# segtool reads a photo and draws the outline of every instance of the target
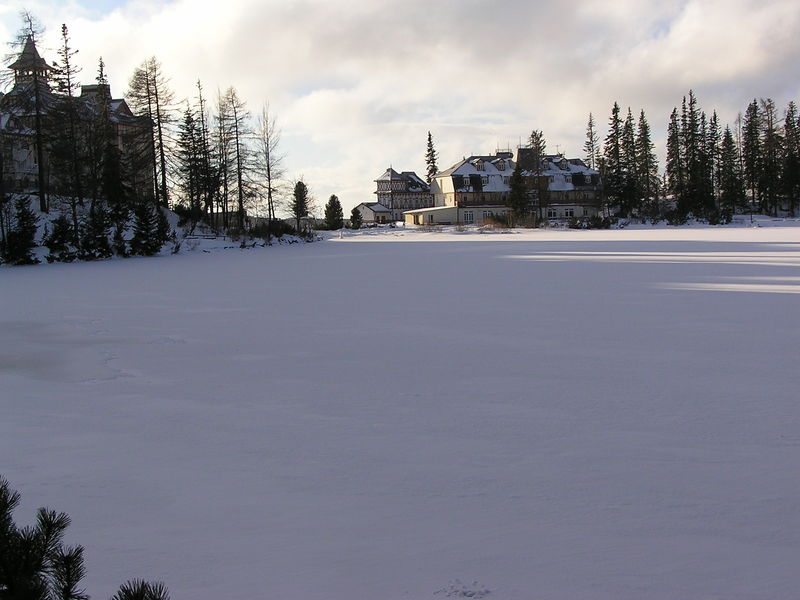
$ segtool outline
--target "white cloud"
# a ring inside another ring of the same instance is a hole
[[[576,0],[566,3],[514,0],[491,2],[472,0],[405,1],[379,0],[359,4],[332,0],[242,0],[231,2],[133,0],[99,19],[81,0],[25,2],[47,24],[52,57],[60,22],[67,22],[84,65],[84,80],[92,80],[98,55],[103,54],[116,95],[123,92],[132,69],[151,54],[160,58],[179,96],[193,96],[195,79],[201,78],[210,96],[217,87],[235,86],[255,114],[267,98],[283,127],[287,164],[294,177],[302,173],[320,200],[336,192],[347,208],[373,197],[374,180],[386,166],[423,172],[426,132],[432,130],[443,168],[469,154],[514,145],[534,128],[543,129],[551,147],[579,157],[589,111],[604,126],[613,102],[647,112],[656,136],[663,136],[669,112],[692,87],[706,111],[717,109],[723,122],[731,122],[753,97],[773,97],[780,107],[798,96],[800,81],[798,64],[800,8],[795,1],[713,0],[658,1],[654,0]],[[10,35],[17,26],[14,6],[0,10],[0,32]]]

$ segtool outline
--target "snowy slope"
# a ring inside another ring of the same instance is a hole
[[[163,579],[175,598],[404,599],[483,597],[493,599],[789,598],[797,596],[800,555],[800,414],[797,340],[800,333],[800,227],[491,233],[371,231],[308,245],[0,270],[0,470],[24,496],[16,520],[28,523],[40,504],[66,511],[74,518],[68,541],[87,546],[87,592],[105,599],[128,577]]]

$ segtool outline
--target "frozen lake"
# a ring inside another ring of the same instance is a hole
[[[66,511],[74,518],[67,542],[86,545],[88,594],[105,599],[128,577],[164,580],[174,599],[271,598],[304,600],[566,599],[771,599],[797,596],[800,554],[800,228],[758,228],[496,234],[381,231],[308,245],[0,270],[0,471],[23,496],[16,522],[29,524],[38,505]]]

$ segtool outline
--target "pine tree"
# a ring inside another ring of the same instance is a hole
[[[291,205],[291,213],[296,222],[296,229],[298,233],[301,231],[300,226],[300,219],[308,215],[309,206],[308,189],[305,183],[301,179],[295,183],[293,194],[293,197]]]
[[[527,192],[520,165],[517,163],[510,179],[509,186],[508,205],[511,209],[513,218],[516,223],[521,223],[530,213],[530,202],[527,196]]]
[[[425,157],[427,178],[426,176],[426,182],[430,185],[434,177],[438,171],[437,162],[437,153],[434,148],[431,132],[428,130],[427,143],[427,148]]]
[[[344,223],[343,210],[338,198],[336,195],[331,195],[328,202],[325,207],[325,215],[326,227],[330,230],[337,230],[342,228]]]
[[[700,128],[697,173],[698,189],[697,187],[696,213],[708,219],[713,225],[719,221],[714,199],[713,168],[712,151],[708,143],[708,120],[705,112],[701,112],[700,121]]]
[[[362,216],[360,212],[357,207],[354,207],[351,212],[350,217],[350,229],[360,229],[363,221]]]
[[[758,103],[755,99],[748,106],[744,116],[742,126],[742,152],[743,172],[745,184],[750,193],[749,203],[751,211],[759,200],[759,185],[762,180],[762,156],[760,130],[761,116]]]
[[[0,592],[3,598],[26,600],[88,600],[88,596],[78,587],[84,575],[83,548],[79,546],[66,547],[63,543],[64,534],[71,522],[68,515],[43,508],[38,509],[35,525],[18,528],[13,519],[13,511],[20,503],[20,495],[11,489],[6,479],[0,476],[0,566]]]
[[[198,128],[192,111],[187,104],[182,121],[179,127],[175,161],[176,165],[175,170],[177,182],[189,211],[192,229],[200,219],[202,212],[202,156]]]
[[[59,96],[53,111],[56,133],[51,143],[50,159],[56,179],[60,179],[67,195],[72,218],[73,245],[78,248],[80,243],[79,230],[78,207],[83,205],[83,190],[80,164],[84,157],[80,150],[81,140],[80,129],[79,100],[73,95],[78,85],[77,77],[81,70],[73,63],[73,57],[79,52],[72,48],[67,26],[62,24],[62,42],[58,51],[59,61],[54,66],[54,79]]]
[[[775,103],[771,98],[761,100],[760,104],[762,121],[761,136],[762,163],[760,185],[762,192],[762,210],[776,216],[778,215],[781,165],[783,153],[783,141],[778,130]]]
[[[784,134],[784,151],[781,180],[781,187],[783,196],[786,200],[790,216],[796,216],[797,207],[800,202],[800,123],[798,119],[797,105],[792,101],[788,106],[786,111],[783,130]]]
[[[625,217],[638,213],[640,207],[636,161],[636,147],[634,122],[631,110],[629,106],[622,130],[621,151],[622,166],[621,164],[622,183],[621,192],[619,200],[621,212]]]
[[[123,224],[119,223],[114,227],[114,232],[112,236],[112,246],[114,254],[124,258],[129,256],[128,244],[124,234],[125,234],[125,228]]]
[[[686,182],[685,193],[678,203],[678,210],[682,217],[691,214],[701,216],[703,212],[703,192],[705,180],[705,173],[702,149],[704,142],[701,130],[701,117],[696,98],[691,89],[688,98],[688,106],[685,97],[682,106],[682,139],[683,145],[682,152],[686,173]]]
[[[51,221],[52,230],[49,234],[45,235],[41,244],[48,248],[49,252],[46,258],[49,263],[54,262],[72,262],[78,257],[78,249],[74,244],[75,235],[72,230],[72,225],[66,215],[62,214],[55,219]]]
[[[81,545],[64,546],[64,534],[72,521],[66,513],[43,508],[37,509],[35,526],[18,527],[14,521],[13,513],[20,503],[20,494],[11,488],[7,480],[0,475],[0,597],[9,600],[90,600],[80,584],[86,574],[83,556],[84,549]],[[164,583],[133,580],[123,584],[111,600],[170,600],[168,591]]]
[[[219,187],[219,177],[213,166],[214,159],[211,142],[211,136],[209,131],[206,105],[200,80],[197,80],[198,93],[197,102],[197,135],[198,151],[200,159],[199,172],[200,179],[199,183],[204,215],[209,216],[213,210],[214,199]]]
[[[112,256],[112,250],[108,238],[112,224],[110,215],[104,201],[97,200],[91,203],[88,218],[85,227],[83,228],[84,234],[81,244],[81,248],[80,257],[85,260],[95,260],[108,258]]]
[[[533,181],[536,182],[532,191],[533,195],[533,204],[539,208],[541,212],[547,201],[547,194],[548,186],[540,180],[543,169],[544,160],[547,152],[546,144],[546,140],[542,130],[533,130],[530,135],[528,140],[528,144],[531,151],[531,160],[533,167]]]
[[[720,147],[720,161],[719,176],[720,198],[719,202],[722,219],[727,222],[744,200],[744,193],[739,165],[738,150],[730,127],[726,127]]]
[[[681,127],[678,118],[678,112],[676,107],[671,113],[667,133],[667,144],[666,155],[665,176],[666,192],[672,196],[676,206],[680,206],[684,204],[685,187],[685,168],[683,162],[681,139]]]
[[[708,122],[706,142],[706,152],[709,162],[712,192],[715,199],[719,197],[719,183],[721,155],[721,146],[722,132],[720,128],[718,116],[715,110]]]
[[[97,151],[100,161],[100,166],[99,170],[101,195],[105,200],[113,224],[122,224],[128,220],[130,212],[130,196],[129,191],[125,184],[125,176],[122,158],[110,112],[110,90],[105,72],[105,67],[102,57],[99,59],[98,74],[96,80],[99,87],[97,98],[97,111],[94,125],[96,133],[94,142],[98,147]]]
[[[636,175],[638,184],[638,191],[643,211],[652,218],[659,217],[658,196],[659,179],[658,172],[658,161],[655,151],[655,147],[652,141],[650,127],[643,109],[641,110],[638,121],[635,148]]]
[[[36,247],[35,238],[39,219],[30,208],[30,200],[23,196],[18,196],[15,202],[15,207],[13,223],[6,235],[5,262],[12,265],[28,265],[40,263],[38,259],[33,255]]]
[[[605,140],[603,152],[603,173],[604,187],[609,203],[619,203],[622,196],[625,180],[623,168],[622,139],[623,122],[620,116],[620,109],[619,104],[615,102],[612,109],[612,113],[609,122],[609,130]]]
[[[586,133],[586,140],[584,146],[586,164],[592,169],[596,169],[598,165],[600,148],[599,147],[599,140],[592,113],[590,113]]]
[[[150,202],[143,202],[134,209],[133,237],[130,242],[130,250],[132,255],[153,256],[160,251],[167,237],[160,216],[161,208]]]

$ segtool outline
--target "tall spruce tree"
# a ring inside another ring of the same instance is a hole
[[[744,194],[737,146],[729,126],[724,131],[720,148],[719,189],[719,202],[720,212],[724,220],[728,220],[744,202]]]
[[[513,172],[510,178],[509,186],[508,205],[511,210],[513,219],[515,224],[520,224],[530,215],[530,203],[520,165],[517,163]]]
[[[660,209],[658,205],[659,184],[658,163],[654,144],[651,138],[651,131],[644,110],[641,110],[638,121],[635,148],[636,176],[638,184],[637,188],[643,213],[652,218],[660,217]]]
[[[678,111],[675,107],[670,116],[667,132],[667,140],[665,174],[666,191],[672,199],[676,206],[680,206],[684,203],[685,187],[685,169],[682,156],[681,127],[678,115]]]
[[[585,160],[587,165],[592,169],[597,169],[599,160],[600,147],[599,144],[599,139],[592,113],[590,111],[586,133],[586,140],[584,144]]]
[[[113,253],[108,239],[112,224],[112,220],[104,200],[98,199],[91,203],[87,220],[83,229],[83,238],[81,242],[80,257],[85,260],[97,260],[111,257]]]
[[[438,171],[437,162],[437,153],[435,150],[431,132],[428,130],[427,141],[427,145],[425,158],[426,166],[426,182],[430,185],[434,177]]]
[[[744,115],[742,123],[742,158],[745,186],[749,193],[749,203],[751,212],[760,202],[759,186],[762,179],[762,163],[763,165],[760,130],[761,116],[758,102],[754,99],[748,106]]]
[[[189,209],[190,220],[193,228],[202,216],[202,151],[197,123],[191,108],[187,105],[179,128],[176,149],[176,172],[178,184],[183,196],[186,205]]]
[[[35,239],[39,218],[30,208],[30,201],[28,197],[19,194],[15,202],[14,216],[10,229],[7,233],[4,256],[4,261],[12,265],[27,265],[36,264],[40,261],[33,255],[36,247]]]
[[[56,178],[62,181],[62,189],[67,196],[72,219],[71,231],[73,236],[72,244],[77,248],[80,242],[78,207],[83,204],[83,193],[82,176],[80,164],[84,159],[80,150],[82,143],[80,132],[82,123],[79,113],[79,99],[74,96],[78,84],[77,77],[80,71],[72,59],[79,52],[72,48],[67,25],[62,23],[61,34],[61,45],[58,51],[59,59],[54,66],[54,80],[59,94],[54,110],[54,128],[56,132],[51,143],[51,161]]]
[[[109,86],[102,57],[99,60],[97,79],[98,89],[96,100],[96,113],[94,125],[96,129],[96,136],[94,141],[98,146],[100,165],[100,188],[112,221],[116,225],[124,224],[130,216],[130,198],[129,189],[126,185],[125,168],[118,143],[116,130],[112,122],[110,111],[111,99]]]
[[[350,220],[350,229],[360,229],[362,225],[363,219],[361,214],[357,207],[354,207],[351,211],[350,217],[349,222]]]
[[[301,179],[295,183],[293,194],[293,197],[291,205],[291,211],[292,215],[295,219],[297,232],[301,232],[300,225],[300,220],[308,215],[309,207],[309,195],[307,186]]]
[[[640,206],[639,185],[636,164],[636,141],[634,121],[630,106],[623,124],[621,146],[622,170],[622,184],[619,201],[621,213],[626,216],[638,213]]]
[[[622,145],[622,139],[624,123],[620,116],[620,105],[615,101],[609,121],[608,132],[604,143],[603,154],[602,173],[607,201],[613,205],[618,205],[622,197],[625,180]]]
[[[720,127],[718,116],[715,109],[708,121],[706,141],[706,154],[709,162],[712,193],[715,199],[718,199],[719,193],[719,185],[722,131]]]
[[[199,183],[204,215],[209,216],[213,210],[215,194],[219,186],[219,181],[216,171],[213,166],[214,162],[206,103],[203,94],[203,89],[199,79],[197,85],[198,93],[196,114],[199,157],[200,162],[199,169]]]
[[[800,123],[798,119],[797,105],[792,101],[787,107],[783,126],[784,144],[784,151],[782,167],[781,184],[782,194],[786,201],[790,216],[795,217],[800,203]]]
[[[325,215],[326,227],[330,230],[337,230],[343,228],[344,221],[343,210],[340,201],[336,195],[331,195],[328,202],[325,207]]]
[[[783,140],[780,134],[777,121],[777,113],[774,101],[769,98],[760,100],[760,105],[762,121],[761,134],[762,166],[760,176],[760,187],[762,191],[762,210],[777,217],[779,204],[781,164],[783,153]]]

